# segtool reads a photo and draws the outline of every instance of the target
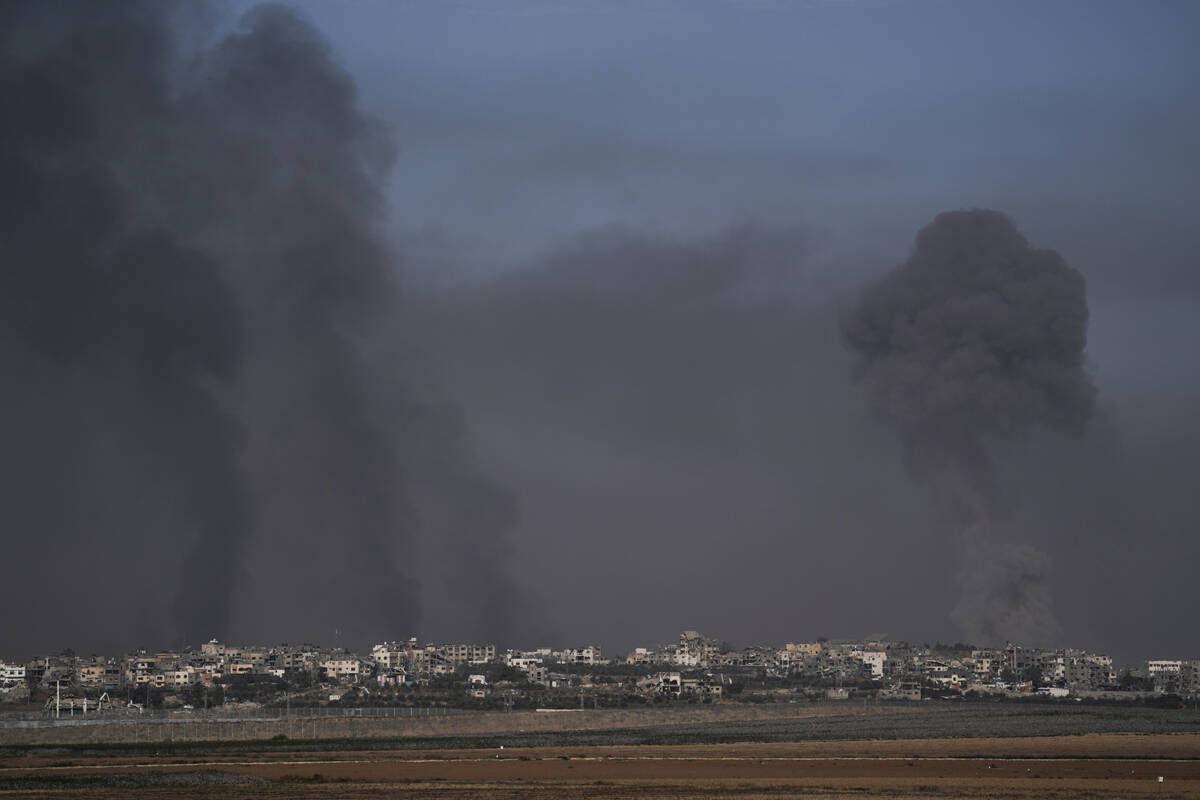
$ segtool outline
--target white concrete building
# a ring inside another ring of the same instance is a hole
[[[851,657],[859,660],[871,670],[872,679],[882,679],[884,671],[884,663],[887,659],[887,655],[885,651],[868,651],[856,650],[851,652]]]
[[[0,661],[0,686],[11,686],[25,681],[26,675],[26,669],[24,665],[12,664],[7,664]]]
[[[568,649],[563,651],[559,654],[560,659],[563,663],[588,664],[600,664],[605,663],[602,658],[601,653],[601,648],[594,645],[590,645],[585,647],[576,649]]]
[[[486,645],[464,644],[448,644],[437,647],[438,653],[448,662],[456,665],[465,663],[472,664],[490,663],[496,659],[496,647],[492,644]]]
[[[1181,672],[1184,662],[1181,660],[1153,660],[1147,662],[1147,670],[1151,678],[1163,673],[1177,673]]]

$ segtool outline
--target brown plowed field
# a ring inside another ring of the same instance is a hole
[[[0,780],[62,775],[63,786],[5,791],[4,796],[30,797],[249,798],[272,797],[350,798],[383,797],[511,798],[783,798],[899,797],[908,798],[1124,798],[1129,797],[1200,798],[1200,734],[1096,735],[1039,738],[898,740],[617,747],[560,747],[483,750],[320,752],[178,757],[41,756],[9,759],[0,770]],[[271,781],[253,785],[105,787],[105,779],[84,776],[162,778],[162,773],[228,773]],[[89,786],[68,784],[79,779],[93,780]]]

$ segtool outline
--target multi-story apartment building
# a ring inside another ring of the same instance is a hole
[[[884,663],[887,659],[887,654],[885,651],[873,650],[852,650],[850,656],[857,659],[870,670],[871,677],[877,679],[882,679],[884,672]]]
[[[0,687],[8,688],[25,682],[26,678],[26,666],[19,664],[8,664],[0,661]]]
[[[289,671],[312,671],[316,666],[317,660],[315,647],[311,645],[305,645],[297,647],[282,645],[265,651],[263,661],[263,667],[267,669]],[[249,659],[253,662],[257,659]]]
[[[46,668],[42,675],[40,685],[44,688],[48,689],[56,686],[56,685],[67,686],[73,685],[77,679],[77,673],[74,664],[60,663],[56,664],[52,664]]]
[[[797,642],[785,644],[783,649],[794,658],[804,659],[817,657],[824,648],[824,643],[819,642]]]
[[[681,658],[686,656],[688,661],[702,667],[713,664],[721,650],[719,642],[714,639],[705,636],[694,630],[682,631],[679,638],[677,654]]]
[[[496,645],[463,644],[419,645],[414,637],[405,642],[385,642],[373,646],[371,660],[386,670],[404,668],[412,675],[442,674],[452,672],[458,665],[488,663],[496,660]]]
[[[403,654],[403,647],[397,643],[387,642],[373,645],[371,653],[372,660],[385,669],[392,669],[394,664],[399,665]]]
[[[995,681],[1006,664],[1005,654],[992,650],[984,650],[978,649],[972,651],[969,662],[974,680],[981,683]]]
[[[544,659],[540,656],[527,652],[519,652],[509,651],[505,654],[504,663],[508,666],[523,670],[534,665],[540,665],[544,663]]]
[[[1044,678],[1053,678],[1053,662],[1057,654],[1039,649],[1023,648],[1014,644],[1009,644],[1006,649],[1007,667],[1022,676],[1028,673],[1033,672]]]
[[[1056,653],[1050,661],[1049,673],[1056,684],[1074,689],[1093,690],[1103,686],[1112,684],[1115,680],[1110,657],[1087,653],[1083,651],[1067,649]]]
[[[182,668],[169,670],[163,673],[163,684],[175,688],[182,688],[201,683],[201,675],[194,667],[188,666]]]
[[[582,648],[569,648],[557,653],[558,659],[565,664],[587,664],[591,665],[604,663],[601,654],[601,648],[594,645],[589,645]]]
[[[201,645],[201,653],[207,656],[220,657],[226,655],[226,645],[214,639]]]
[[[627,655],[625,661],[629,664],[650,664],[657,663],[657,654],[653,649],[638,647]]]
[[[83,686],[110,689],[119,687],[123,681],[122,669],[116,661],[99,658],[95,658],[90,661],[81,663],[78,670],[78,682]]]
[[[25,663],[27,682],[33,685],[40,685],[43,677],[50,665],[50,659],[47,657],[34,657]]]
[[[229,662],[224,665],[224,674],[231,676],[242,676],[256,674],[264,674],[265,668],[261,662],[257,663],[239,660]]]
[[[491,662],[496,659],[496,648],[494,644],[485,645],[467,644],[448,644],[439,646],[437,650],[444,659],[453,665],[466,664],[479,664]]]
[[[1180,693],[1184,691],[1185,666],[1189,663],[1181,660],[1152,660],[1147,662],[1147,671],[1156,692],[1165,693]]]
[[[1151,660],[1147,662],[1147,671],[1150,677],[1154,679],[1157,675],[1164,674],[1178,674],[1181,670],[1184,664],[1183,660]]]
[[[550,680],[548,668],[540,662],[529,662],[522,668],[530,682],[542,685],[549,685]]]
[[[409,675],[436,675],[453,673],[455,665],[447,660],[432,644],[424,648],[405,652]]]
[[[124,677],[126,683],[134,685],[141,685],[151,681],[151,676],[156,671],[157,665],[156,661],[143,655],[127,658],[125,662]]]
[[[1200,660],[1190,660],[1182,663],[1180,670],[1180,692],[1185,695],[1192,697],[1200,696]]]
[[[362,664],[356,656],[348,653],[321,661],[320,666],[327,676],[340,682],[358,681],[363,673]]]

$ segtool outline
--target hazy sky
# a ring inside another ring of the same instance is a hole
[[[1145,286],[1117,254],[1149,256],[1100,220],[1131,217],[1176,244],[1192,208],[1195,47],[1200,12],[1191,3],[779,2],[653,2],[397,3],[361,1],[301,3],[358,79],[366,106],[393,124],[402,153],[393,177],[394,218],[404,230],[439,225],[478,245],[487,263],[523,256],[577,230],[615,222],[701,232],[741,219],[828,226],[842,236],[902,249],[914,230],[943,208],[994,204],[1014,213],[1034,240],[1049,238],[1070,256],[1074,237],[1090,240],[1088,255],[1108,254],[1090,273]],[[1175,253],[1150,271],[1194,283]]]
[[[1200,209],[1199,5],[1191,2],[956,2],[936,0],[563,0],[311,0],[289,4],[320,36],[277,15],[238,23],[254,3],[167,7],[175,58],[145,60],[162,73],[161,98],[128,110],[103,88],[79,90],[131,128],[79,136],[114,166],[124,222],[110,236],[153,223],[210,260],[242,312],[245,343],[231,348],[232,375],[145,373],[146,389],[110,391],[129,336],[68,362],[19,325],[0,349],[14,409],[4,429],[23,432],[3,463],[17,507],[7,527],[31,569],[0,594],[6,605],[62,568],[51,537],[78,543],[67,563],[106,551],[105,575],[80,579],[79,598],[128,575],[98,621],[67,615],[72,594],[32,611],[0,649],[160,646],[183,636],[168,610],[183,576],[208,533],[184,520],[196,501],[138,483],[138,469],[191,482],[187,459],[157,452],[199,445],[141,429],[139,409],[180,392],[231,435],[204,463],[239,465],[220,484],[243,527],[214,569],[234,610],[212,626],[237,640],[488,639],[513,647],[597,643],[614,650],[659,643],[690,627],[739,644],[874,634],[925,642],[962,636],[950,612],[964,587],[956,541],[928,488],[906,470],[894,433],[871,417],[837,319],[863,286],[909,256],[916,233],[942,211],[992,207],[1009,215],[1033,247],[1054,249],[1086,278],[1091,316],[1085,362],[1098,388],[1095,416],[1082,438],[1041,431],[995,446],[996,469],[1011,506],[1003,536],[1044,553],[1061,642],[1132,658],[1196,656],[1200,514],[1194,501],[1200,440],[1200,282],[1194,240]],[[64,2],[3,40],[6,70],[60,57],[55,38],[88,4]],[[84,478],[30,501],[57,468],[46,447]],[[184,403],[161,413],[163,430],[179,430],[197,411]],[[139,466],[125,468],[124,430],[138,436]],[[73,211],[51,201],[31,207],[45,218]],[[102,399],[81,409],[78,389],[96,386]],[[119,40],[125,22],[85,29]],[[297,282],[315,292],[310,305],[292,302]],[[23,290],[25,263],[2,254]],[[44,511],[68,496],[79,515]],[[204,626],[192,605],[188,637]]]
[[[943,209],[993,207],[1011,214],[1035,245],[1055,248],[1087,274],[1093,311],[1091,357],[1114,399],[1144,387],[1156,395],[1200,382],[1200,358],[1182,362],[1151,343],[1192,338],[1200,324],[1191,224],[1200,210],[1200,167],[1194,150],[1200,112],[1194,81],[1200,9],[1188,2],[751,2],[407,2],[317,0],[297,4],[332,41],[339,59],[358,79],[365,106],[391,124],[401,152],[391,182],[393,233],[406,238],[414,274],[450,283],[520,265],[579,231],[615,223],[683,235],[701,235],[747,221],[819,230],[830,283],[841,287],[902,258],[915,231]]]
[[[1100,416],[1165,461],[1163,482],[1183,487],[1200,480],[1200,468],[1163,452],[1161,440],[1196,444],[1195,404],[1200,397],[1200,360],[1189,351],[1200,338],[1200,281],[1197,277],[1193,221],[1200,217],[1200,102],[1195,91],[1200,9],[1188,2],[730,2],[308,3],[300,6],[328,36],[360,84],[365,105],[392,125],[401,152],[391,182],[393,230],[405,246],[410,280],[453,285],[521,269],[586,230],[617,224],[670,240],[709,240],[742,223],[804,232],[805,299],[817,303],[904,259],[916,231],[941,210],[988,206],[1008,212],[1035,246],[1054,248],[1086,275],[1092,312],[1088,361],[1100,387]],[[769,551],[776,536],[812,536],[761,530],[805,524],[804,511],[771,514],[807,476],[706,475],[691,460],[652,467],[637,447],[580,458],[597,469],[653,471],[663,483],[661,502],[643,499],[629,486],[607,501],[571,486],[617,519],[570,528],[574,501],[546,488],[538,460],[571,463],[558,437],[536,449],[514,432],[514,415],[503,416],[481,432],[483,446],[529,498],[514,571],[545,581],[558,630],[611,639],[619,629],[590,597],[563,598],[585,586],[603,597],[620,585],[626,614],[655,621],[635,630],[644,637],[669,635],[672,618],[737,638],[736,619],[778,617],[745,630],[768,637],[871,632],[951,638],[945,623],[892,614],[886,601],[841,616],[807,588],[811,566],[798,543],[782,551],[788,566],[775,566],[771,556],[731,555],[727,540]],[[1198,550],[1171,551],[1199,534],[1196,512],[1180,508],[1119,530],[1079,530],[1057,554],[1065,604],[1083,618],[1063,635],[1115,648],[1187,649],[1196,622],[1155,611],[1200,598],[1182,572],[1164,588],[1152,565],[1113,584],[1078,577],[1091,567],[1103,573],[1113,547],[1144,547],[1169,562]],[[864,575],[849,563],[832,569],[844,582],[827,591],[869,595],[882,565],[862,553]],[[738,476],[751,486],[721,520],[709,506],[675,512],[716,484],[739,492]],[[683,600],[661,613],[662,598],[705,593],[718,573],[732,585],[712,589],[725,598],[691,615]],[[823,537],[843,536],[862,522],[821,508]],[[648,536],[646,564],[628,565],[626,524]],[[919,592],[902,577],[888,577],[880,592]],[[823,443],[831,463],[854,444]],[[760,579],[789,585],[753,598]],[[787,344],[765,344],[783,369]],[[1102,596],[1090,604],[1076,595],[1084,584]],[[864,542],[886,541],[891,532],[863,533]],[[647,521],[627,520],[632,508],[647,508]],[[840,365],[831,364],[821,377],[837,383]],[[1129,604],[1136,612],[1112,613],[1111,604]],[[574,572],[601,573],[588,585]],[[808,543],[816,557],[830,544]],[[553,515],[542,501],[567,507]]]

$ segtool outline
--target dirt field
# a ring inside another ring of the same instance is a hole
[[[177,798],[341,798],[415,797],[478,798],[785,798],[899,797],[906,798],[1125,798],[1129,797],[1200,798],[1200,734],[1110,735],[1060,737],[747,743],[667,746],[574,746],[492,749],[253,753],[236,753],[146,756],[45,753],[6,759],[0,769],[0,796],[38,798],[100,797]]]
[[[908,704],[879,709],[848,702],[831,703],[773,704],[721,704],[667,708],[568,710],[555,713],[519,712],[485,712],[426,717],[362,717],[344,716],[312,717],[298,716],[292,719],[217,721],[180,718],[155,724],[139,723],[136,717],[107,724],[72,724],[19,728],[0,728],[0,745],[72,745],[139,742],[234,741],[264,740],[281,735],[294,739],[349,739],[437,737],[539,732],[554,733],[596,730],[667,728],[688,724],[724,730],[732,723],[767,723],[778,720],[786,725],[797,719],[938,716],[952,711],[949,707]]]

